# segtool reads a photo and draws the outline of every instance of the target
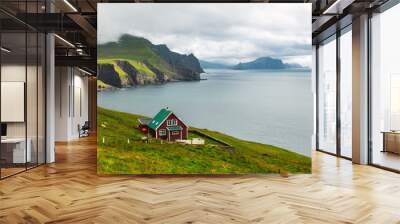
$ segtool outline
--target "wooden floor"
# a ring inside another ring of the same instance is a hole
[[[26,169],[25,167],[21,168],[16,168],[10,167],[12,168],[1,168],[1,175],[2,179],[4,177],[10,176],[17,173],[25,171]]]
[[[383,152],[376,150],[373,155],[373,160],[374,164],[380,165],[382,166],[392,168],[390,169],[400,170],[400,155],[398,154],[393,153],[389,152]]]
[[[40,167],[7,179],[0,181],[0,223],[165,223],[342,223],[400,223],[400,175],[372,167],[353,165],[347,160],[340,159],[321,153],[314,153],[313,158],[313,175],[297,175],[286,178],[275,175],[209,177],[144,177],[124,176],[100,177],[96,175],[96,143],[94,138],[88,138],[82,141],[57,146],[56,163]]]

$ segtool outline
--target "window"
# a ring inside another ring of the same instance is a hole
[[[398,55],[400,51],[400,34],[396,28],[399,20],[400,22],[400,3],[381,13],[374,14],[371,20],[371,30],[372,52],[371,57],[372,61],[370,102],[371,106],[370,116],[371,122],[370,129],[372,141],[370,156],[372,164],[396,170],[400,170],[400,132],[398,132],[400,128],[400,65]]]
[[[0,144],[0,179],[4,178],[39,165],[45,163],[45,98],[45,66],[46,50],[45,52],[46,39],[45,34],[31,27],[26,26],[19,23],[12,17],[1,11],[0,16],[2,20],[11,22],[14,28],[11,30],[4,27],[0,28],[0,83],[1,97],[7,99],[11,95],[15,96],[23,103],[1,100],[0,112],[8,114],[8,117],[2,116],[0,122],[3,128],[2,132],[3,138],[11,139],[13,143],[7,144]],[[23,18],[23,13],[36,13],[43,12],[40,6],[45,4],[44,0],[36,1],[19,1],[18,6],[20,10],[19,13]],[[14,103],[18,104],[19,106],[15,114],[10,113],[9,106]],[[7,1],[11,3],[4,3],[1,1],[0,5],[14,5],[13,1]],[[23,114],[22,119],[15,115]]]
[[[390,79],[390,87],[391,85],[390,92],[390,130],[399,131],[400,129],[400,78],[400,73],[398,74],[391,74]]]
[[[172,131],[172,133],[170,134],[175,135],[179,135],[181,133],[178,131]]]
[[[352,158],[352,34],[351,29],[347,32],[343,31],[340,38],[340,123],[341,121],[340,130],[340,136],[341,141],[340,152],[341,156]]]
[[[175,119],[169,119],[171,120],[167,120],[167,126],[176,126],[177,124],[177,120]]]
[[[165,136],[166,134],[166,129],[160,129],[159,132],[160,137],[161,136]]]
[[[318,132],[318,139],[319,149],[328,152],[336,154],[336,36],[334,36],[328,40],[320,45],[318,51],[318,67],[319,65],[318,74],[318,87],[319,91],[318,96],[318,111],[319,115]]]

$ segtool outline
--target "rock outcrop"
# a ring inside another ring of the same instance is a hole
[[[97,69],[98,67],[98,72],[97,79],[100,80],[106,84],[111,85],[111,86],[120,88],[122,87],[122,83],[118,73],[115,70],[113,65],[111,64],[98,64]]]
[[[200,80],[200,74],[204,72],[197,58],[192,54],[186,55],[171,51],[166,45],[155,45],[145,38],[137,37],[125,34],[120,38],[118,42],[114,42],[103,44],[98,46],[98,79],[107,84],[117,88],[139,85],[162,84],[171,81],[187,81]]]

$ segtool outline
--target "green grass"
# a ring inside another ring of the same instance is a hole
[[[115,70],[118,74],[121,80],[127,79],[127,75],[115,62],[114,64],[114,68]]]
[[[107,59],[103,60],[98,60],[97,64],[112,64],[114,68],[114,69],[122,81],[123,80],[127,79],[127,74],[119,67],[121,66],[118,66],[115,60],[110,59]]]
[[[158,63],[160,58],[158,56],[150,47],[151,43],[146,40],[142,38],[132,37],[127,37],[122,40],[118,43],[113,42],[104,44],[98,46],[98,54],[99,58],[113,58],[117,57],[119,58],[136,60],[140,61],[147,60]]]
[[[101,80],[97,80],[97,88],[107,88],[112,87],[110,85],[106,84],[102,81]]]
[[[193,128],[190,128],[189,135],[188,134],[188,139],[199,138],[201,138],[205,140],[205,144],[209,144],[214,145],[221,146],[222,144],[209,138],[204,138],[203,136],[199,135],[196,133],[192,132]]]
[[[169,76],[174,74],[173,68],[167,63],[158,55],[153,51],[151,47],[151,43],[143,38],[133,37],[128,35],[124,35],[127,37],[121,37],[119,44],[114,42],[98,45],[98,58],[103,59],[113,59],[118,58],[120,59],[131,60],[139,62],[147,62],[151,64],[159,70]]]
[[[152,71],[144,64],[140,62],[133,60],[128,60],[129,63],[134,67],[141,73],[143,73],[151,77],[155,77],[157,75]]]
[[[107,59],[99,59],[97,60],[97,64],[111,64],[113,65],[116,72],[118,73],[120,78],[123,79],[127,77],[127,75],[116,62],[117,61],[126,61],[130,64],[137,70],[141,73],[151,77],[155,77],[156,76],[154,72],[149,69],[146,65],[140,62],[133,60],[129,60],[118,58],[111,58]]]
[[[114,59],[98,59],[97,62],[97,64],[114,64]]]
[[[277,173],[281,172],[298,173],[311,173],[311,159],[307,157],[288,151],[278,147],[242,140],[214,131],[203,129],[189,128],[192,130],[198,130],[221,141],[231,145],[234,149],[227,149],[217,142],[210,139],[206,139],[206,144],[201,146],[187,145],[176,143],[161,142],[152,138],[150,143],[146,143],[141,140],[144,135],[136,129],[138,124],[137,119],[143,116],[98,108],[98,164],[97,168],[99,174],[234,174],[257,173]],[[188,138],[199,137],[194,133],[190,133]]]

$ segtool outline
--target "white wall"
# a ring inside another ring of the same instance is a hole
[[[39,163],[44,163],[45,138],[44,140],[45,133],[44,126],[45,126],[44,107],[44,92],[45,94],[44,85],[44,75],[41,71],[41,67],[32,66],[28,65],[27,67],[23,64],[3,64],[1,67],[2,82],[24,82],[26,85],[26,107],[24,102],[22,108],[19,108],[19,112],[25,114],[26,111],[26,120],[19,122],[7,122],[7,137],[12,138],[24,138],[25,134],[29,140],[30,146],[32,153],[32,161],[35,162],[37,158]],[[13,109],[9,107],[1,107],[2,112],[13,113],[17,113],[12,111],[6,111]],[[24,90],[20,90],[20,94],[24,94]],[[2,95],[2,98],[7,98],[7,95]]]
[[[1,110],[1,122],[25,122],[24,116],[25,108],[25,82],[7,82],[1,81],[1,108],[6,108],[3,110]],[[36,109],[36,104],[35,107]]]
[[[79,75],[74,74],[74,84],[73,82],[74,88],[74,93],[73,91],[74,96],[72,96],[74,99],[74,108],[72,108],[72,112],[73,118],[71,121],[72,122],[71,127],[72,125],[71,135],[75,137],[79,137],[79,134],[77,126],[80,125],[82,126],[85,122],[86,121],[88,121],[88,78],[80,75],[83,73],[79,73]],[[77,71],[76,69],[75,72]]]
[[[56,141],[70,141],[79,138],[78,125],[83,125],[88,119],[88,78],[81,72],[78,69],[70,67],[57,67],[56,69],[55,113],[55,121],[56,125],[55,138]]]
[[[55,141],[68,141],[68,128],[69,130],[68,119],[69,114],[68,109],[69,105],[68,104],[69,97],[68,94],[69,90],[68,90],[70,82],[70,78],[68,74],[68,67],[56,67],[55,70],[55,114],[54,112],[55,118]]]
[[[6,64],[1,66],[1,82],[22,82],[26,83],[25,77],[27,72],[28,72],[27,102],[27,112],[28,138],[33,131],[36,137],[36,126],[37,120],[36,107],[38,106],[40,107],[44,105],[37,105],[36,80],[30,76],[34,73],[36,78],[36,67],[32,66],[25,67],[25,65],[11,64]],[[25,137],[25,122],[7,122],[8,126],[7,131],[9,137]],[[3,110],[7,110],[9,108],[0,108]]]
[[[25,64],[23,65],[14,64],[14,65],[8,64],[10,65],[2,65],[1,68],[1,81],[14,81],[25,82],[26,69]],[[25,137],[25,122],[8,122],[7,125],[7,136],[10,137]],[[7,110],[7,108],[1,108],[1,110]]]

